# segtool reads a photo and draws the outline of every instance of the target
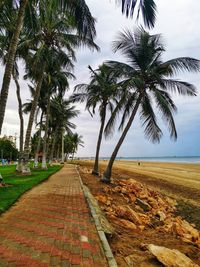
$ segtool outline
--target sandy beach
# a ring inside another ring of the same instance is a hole
[[[140,209],[138,210],[137,204],[135,204],[134,199],[130,197],[126,190],[122,191],[118,191],[120,183],[124,184],[126,180],[128,184],[131,178],[149,190],[153,192],[158,192],[163,199],[167,196],[171,197],[177,201],[170,200],[175,204],[175,210],[173,216],[182,220],[186,220],[200,231],[200,164],[190,164],[151,162],[140,161],[140,165],[135,161],[115,161],[112,175],[113,183],[109,186],[99,182],[99,179],[91,174],[94,161],[89,160],[79,161],[79,168],[84,184],[89,187],[104,212],[115,229],[116,235],[110,240],[110,244],[119,266],[127,266],[124,260],[126,256],[134,253],[133,266],[160,266],[155,262],[151,263],[153,259],[148,256],[148,253],[141,251],[141,244],[154,244],[173,249],[176,249],[189,256],[196,264],[200,264],[199,249],[180,239],[177,233],[182,233],[183,229],[179,221],[175,227],[172,219],[172,230],[166,233],[161,230],[162,225],[154,225],[154,222],[142,232],[127,228],[127,225],[122,225],[123,220],[128,218],[120,212],[115,214],[115,209],[132,209],[139,215],[144,216],[151,213],[146,213]],[[102,174],[106,167],[108,161],[100,161],[100,172]],[[154,193],[153,199],[158,203]]]
[[[113,179],[117,174],[124,178],[130,178],[131,175],[133,179],[137,179],[161,190],[168,194],[172,195],[177,198],[184,198],[193,202],[200,205],[200,164],[175,163],[151,162],[141,161],[139,166],[137,161],[115,161],[113,171]],[[107,161],[100,161],[101,171],[103,171],[107,165]],[[92,165],[92,161],[87,161],[88,163]]]

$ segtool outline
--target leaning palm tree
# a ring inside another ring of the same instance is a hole
[[[3,10],[0,10],[1,13],[0,18],[0,59],[2,62],[5,66],[9,57],[8,55],[10,47],[10,44],[12,40],[14,32],[15,32],[15,26],[17,18],[17,8],[14,8],[11,0],[9,4],[9,2],[5,5],[4,6]],[[17,166],[17,170],[20,171],[21,161],[21,157],[23,150],[24,125],[23,113],[22,108],[22,103],[20,90],[19,75],[18,66],[17,62],[19,58],[25,56],[24,51],[20,51],[17,49],[14,59],[12,74],[12,77],[15,83],[18,103],[18,111],[20,122],[20,128],[19,149],[19,158]]]
[[[165,49],[161,41],[161,35],[151,35],[142,29],[139,29],[132,33],[132,32],[128,30],[120,33],[117,39],[113,44],[113,48],[114,52],[119,51],[124,55],[128,63],[124,63],[111,61],[107,64],[115,70],[118,69],[121,71],[121,78],[123,79],[124,89],[128,91],[127,95],[127,99],[119,129],[123,129],[121,136],[112,154],[107,167],[103,175],[102,181],[106,182],[110,182],[113,164],[119,150],[128,132],[137,113],[139,113],[142,123],[145,128],[145,134],[147,138],[153,142],[159,142],[162,135],[162,132],[157,123],[156,115],[160,114],[162,119],[164,120],[170,132],[170,137],[176,140],[177,134],[173,114],[177,109],[171,97],[170,93],[176,93],[180,95],[195,96],[196,94],[196,88],[190,83],[174,79],[172,79],[172,76],[183,70],[191,72],[191,71],[195,72],[200,71],[200,61],[196,59],[185,57],[177,58],[164,62],[161,57]],[[110,117],[111,125],[113,124],[114,117]],[[109,123],[106,129],[106,131],[109,131]],[[126,119],[128,120],[125,126]]]
[[[1,7],[0,13],[1,31],[3,27],[3,24],[6,28],[6,21],[10,12],[17,8],[18,14],[17,12],[17,17],[14,30],[13,33],[10,43],[7,56],[4,75],[3,77],[3,81],[0,96],[0,134],[2,128],[4,117],[7,100],[10,82],[14,64],[15,58],[16,53],[19,40],[20,33],[22,29],[23,25],[25,11],[28,3],[28,0],[21,0],[19,3],[19,7],[16,3],[14,4],[13,5],[13,1],[5,1],[5,2]]]
[[[117,82],[117,73],[112,71],[109,67],[103,64],[95,71],[89,66],[91,73],[91,80],[89,84],[79,84],[75,86],[74,91],[75,93],[71,97],[72,102],[86,102],[86,111],[87,109],[92,117],[95,112],[96,107],[98,106],[99,113],[101,122],[97,142],[96,149],[95,162],[93,168],[92,174],[99,175],[99,156],[102,139],[106,120],[106,116],[108,112],[112,113],[115,105],[118,101],[119,95],[119,86]]]

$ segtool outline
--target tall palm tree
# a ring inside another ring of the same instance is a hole
[[[16,4],[14,8],[12,2],[13,1],[8,1],[1,6],[1,10],[0,21],[6,21],[10,9],[18,9],[17,17],[15,25],[15,29],[14,29],[10,43],[6,61],[5,69],[2,86],[0,94],[0,134],[1,132],[4,118],[9,88],[12,73],[18,44],[19,40],[20,33],[22,29],[23,25],[24,16],[28,0],[21,0],[19,3],[19,8]],[[1,32],[2,30],[2,24],[1,22]],[[5,23],[4,26],[8,26]]]
[[[30,140],[34,116],[44,76],[47,68],[53,58],[57,58],[63,68],[68,67],[66,68],[72,67],[71,60],[75,60],[75,54],[74,49],[80,46],[84,45],[92,49],[99,49],[92,40],[95,35],[94,20],[87,6],[84,1],[71,1],[40,1],[40,4],[33,13],[33,17],[35,14],[35,32],[29,32],[28,40],[24,43],[30,47],[30,56],[28,62],[30,72],[31,72],[32,79],[36,81],[36,87],[33,105],[31,110],[25,139],[24,150],[25,167],[23,172],[31,172],[27,165],[29,156]]]
[[[89,112],[92,117],[95,112],[96,107],[98,106],[99,113],[101,122],[97,141],[96,150],[95,161],[92,172],[95,176],[99,174],[99,158],[100,148],[102,140],[106,119],[107,111],[113,112],[114,108],[114,104],[117,103],[119,96],[119,86],[117,82],[117,73],[110,70],[110,68],[104,64],[103,64],[95,71],[89,66],[91,73],[91,80],[89,84],[79,84],[75,86],[74,91],[75,93],[71,97],[72,102],[86,102],[86,108]]]
[[[46,113],[47,101],[47,97],[46,88],[44,87],[43,86],[41,92],[40,90],[40,95],[38,101],[37,108],[35,114],[35,122],[36,126],[40,126],[39,127],[37,134],[37,144],[36,148],[34,152],[35,153],[34,164],[34,168],[38,168],[38,157],[41,147],[42,131],[44,127],[44,114]],[[31,96],[32,99],[28,100],[29,101],[23,104],[23,111],[25,114],[29,114],[31,111],[34,97],[35,93],[35,89],[32,85],[28,85]],[[38,115],[39,117],[39,122],[38,119]]]
[[[113,164],[119,150],[128,132],[137,113],[139,112],[142,123],[145,128],[145,134],[147,138],[153,142],[159,142],[162,135],[162,132],[157,123],[156,115],[160,114],[162,119],[164,120],[170,132],[170,137],[176,140],[177,134],[173,114],[176,110],[176,107],[171,97],[170,93],[176,93],[180,95],[195,96],[196,94],[196,88],[190,83],[171,78],[178,72],[183,71],[195,72],[200,71],[200,61],[196,59],[185,57],[177,58],[164,62],[161,57],[165,49],[161,41],[161,35],[151,35],[142,29],[139,29],[133,33],[130,31],[121,32],[116,40],[113,44],[113,48],[114,52],[119,51],[124,55],[128,63],[124,63],[111,61],[107,64],[115,70],[118,69],[121,71],[121,77],[123,80],[124,88],[128,91],[127,104],[125,105],[121,123],[119,128],[123,130],[120,138],[112,154],[107,167],[104,173],[102,181],[106,182],[110,182]],[[115,117],[111,117],[111,122]],[[128,120],[125,126],[126,119]],[[106,130],[109,130],[109,126]]]
[[[6,21],[7,15],[9,11],[14,9],[17,13],[17,17],[16,21],[15,26],[9,48],[3,80],[2,86],[0,94],[0,134],[4,118],[11,76],[14,63],[15,56],[19,40],[20,33],[23,27],[23,22],[25,21],[27,33],[31,32],[34,30],[39,30],[39,25],[34,17],[36,13],[42,20],[57,19],[57,21],[61,28],[64,22],[71,23],[78,31],[79,35],[86,36],[92,39],[95,35],[95,21],[90,12],[84,0],[73,1],[69,0],[54,1],[38,0],[24,0],[16,1],[1,1],[0,8],[0,31],[2,31],[2,24]],[[53,35],[45,27],[45,31],[42,33],[46,32],[48,36],[48,40],[56,33],[53,28]],[[28,4],[29,6],[26,17],[25,13]],[[68,14],[67,18],[62,16],[64,14]],[[45,26],[49,25],[47,22]],[[33,33],[37,35],[39,31],[37,33]],[[56,16],[51,16],[54,14]],[[58,22],[59,18],[60,22]]]
[[[24,129],[24,125],[23,110],[23,106],[21,97],[21,93],[19,81],[19,74],[17,64],[15,64],[13,69],[12,76],[16,86],[16,91],[18,103],[18,111],[20,122],[20,146],[19,144],[20,160],[23,151],[23,147]]]
[[[17,18],[17,14],[16,7],[14,10],[13,5],[11,1],[6,4],[5,3],[3,10],[0,10],[1,13],[0,18],[0,60],[2,61],[3,65],[6,65],[7,60],[10,47],[10,44],[12,40],[13,34],[15,30],[15,26]],[[16,87],[16,91],[18,103],[18,111],[20,122],[20,129],[19,148],[20,152],[19,155],[19,159],[17,167],[17,171],[18,170],[20,169],[21,161],[21,157],[23,150],[24,125],[24,122],[22,108],[22,103],[20,90],[19,77],[19,73],[18,68],[17,61],[22,55],[22,53],[21,53],[17,50],[15,55],[12,73],[12,77],[15,83]]]
[[[156,5],[154,0],[119,0],[117,1],[121,3],[122,11],[122,13],[125,13],[127,17],[133,17],[134,14],[136,9],[137,9],[137,20],[139,17],[140,13],[142,13],[142,17],[144,22],[145,23],[143,24],[149,28],[155,27],[154,26],[156,18]]]
[[[48,144],[47,141],[49,129],[49,122],[51,114],[51,98],[53,94],[58,93],[58,94],[61,98],[63,97],[66,90],[69,87],[68,78],[75,78],[73,74],[72,73],[61,70],[60,67],[59,62],[55,61],[51,66],[48,66],[48,69],[46,77],[44,78],[42,87],[45,88],[47,96],[46,116],[45,127],[44,141],[43,144],[42,167],[43,169],[47,169],[46,159],[47,155],[47,148]]]

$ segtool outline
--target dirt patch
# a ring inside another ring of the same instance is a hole
[[[185,254],[190,258],[196,263],[200,265],[200,249],[191,244],[188,244],[182,241],[178,235],[170,233],[166,233],[162,231],[160,231],[154,226],[145,228],[145,231],[140,231],[138,228],[134,230],[132,229],[128,229],[120,225],[115,217],[108,217],[107,218],[114,227],[116,232],[114,236],[109,237],[109,242],[116,259],[119,266],[127,266],[125,259],[126,256],[132,255],[133,266],[141,267],[162,266],[149,252],[144,249],[147,244],[153,244],[168,247],[166,248],[176,249]],[[92,175],[91,174],[91,164],[85,162],[81,164],[80,173],[83,181],[90,189],[94,196],[104,195],[106,190],[107,185],[100,183],[98,178]],[[112,194],[112,200],[116,206],[127,205],[127,200],[120,194]],[[133,174],[127,172],[125,173],[115,168],[113,175],[114,178],[120,179],[124,178],[128,179],[133,178]],[[192,212],[192,207],[188,204],[184,206],[184,203],[180,203],[178,214],[185,214],[185,218],[187,219],[187,208],[190,207]],[[134,175],[134,179],[141,181],[147,180],[145,176],[139,175]],[[115,185],[110,185],[111,189]],[[195,217],[191,219],[195,222]],[[104,209],[103,205],[100,206]],[[154,183],[155,186],[155,180]]]

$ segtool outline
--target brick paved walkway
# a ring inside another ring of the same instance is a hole
[[[60,266],[62,267],[67,266],[108,267],[107,262],[103,252],[99,238],[92,218],[91,217],[80,183],[79,178],[73,165],[65,165],[62,170],[55,174],[47,181],[36,187],[27,193],[8,211],[0,217],[0,266],[4,267],[9,266],[36,266]]]

